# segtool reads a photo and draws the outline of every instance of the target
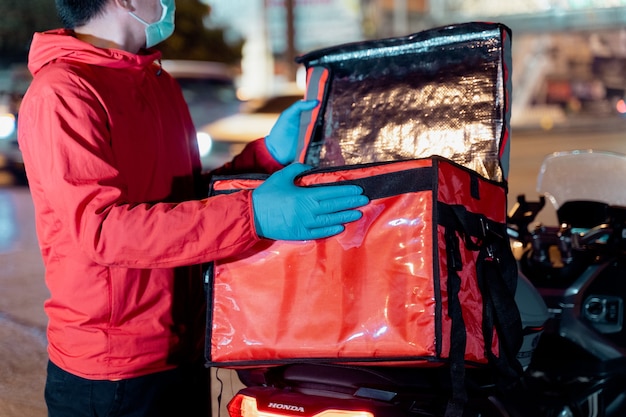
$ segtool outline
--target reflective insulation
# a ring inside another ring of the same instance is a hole
[[[429,30],[405,37],[355,43],[314,51],[297,59],[309,69],[322,68],[328,71],[328,78],[323,88],[322,107],[310,138],[306,139],[308,145],[304,162],[314,166],[327,167],[427,157],[434,155],[442,156],[473,170],[487,178],[498,181],[506,179],[508,160],[508,135],[509,53],[510,35],[507,28],[499,24],[483,23],[468,23]],[[307,90],[316,90],[315,80],[309,76]]]

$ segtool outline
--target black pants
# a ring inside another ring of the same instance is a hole
[[[134,378],[115,381],[85,379],[66,372],[49,361],[48,363],[45,396],[49,417],[176,417],[180,416],[191,417],[210,417],[210,403],[209,370],[200,365],[171,370]]]

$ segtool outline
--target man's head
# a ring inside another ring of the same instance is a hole
[[[137,47],[151,47],[163,41],[173,33],[174,27],[175,0],[55,0],[59,16],[65,28],[74,30],[85,39],[99,46],[119,45],[120,48],[135,52]]]

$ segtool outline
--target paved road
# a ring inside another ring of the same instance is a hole
[[[42,391],[46,358],[45,317],[41,304],[48,293],[42,280],[43,268],[36,241],[33,220],[33,211],[28,188],[23,188],[0,189],[0,392],[0,416],[5,417],[29,416],[36,417],[46,415],[42,400]]]
[[[43,267],[41,263],[35,237],[32,202],[27,187],[0,188],[0,417],[44,417],[46,413],[42,394],[45,375],[46,343],[44,331],[46,320],[41,306],[48,293],[43,282]],[[512,138],[509,203],[513,203],[518,194],[523,193],[530,197],[536,196],[534,181],[544,155],[557,151],[594,148],[626,153],[626,122],[601,133],[594,133],[585,129],[549,134],[533,132],[513,132]],[[227,401],[240,385],[227,371],[220,371],[224,383],[223,402]],[[547,223],[553,223],[554,216],[547,215],[539,219]],[[222,416],[226,415],[222,409]]]

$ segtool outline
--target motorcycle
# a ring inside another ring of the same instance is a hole
[[[524,249],[519,260],[519,273],[529,279],[547,305],[550,317],[524,376],[528,397],[535,399],[541,415],[550,417],[607,416],[625,416],[626,412],[626,332],[624,326],[624,299],[626,295],[626,283],[623,279],[626,273],[626,192],[621,181],[626,170],[626,155],[599,151],[588,150],[556,153],[549,156],[543,162],[537,182],[537,190],[541,195],[539,202],[527,202],[524,196],[519,196],[509,215],[510,233]],[[533,229],[528,228],[544,206],[547,199],[556,210],[558,226],[536,225]]]
[[[624,325],[624,299],[626,295],[626,209],[626,190],[620,182],[626,177],[626,155],[594,151],[557,152],[544,160],[537,182],[539,201],[529,201],[521,194],[508,214],[509,234],[518,263],[519,278],[515,299],[521,313],[524,330],[524,342],[517,356],[525,371],[514,384],[502,387],[487,368],[467,368],[466,375],[467,402],[462,413],[464,417],[612,417],[626,416],[626,329]],[[299,363],[280,366],[239,370],[238,375],[245,388],[238,392],[227,406],[230,417],[434,417],[445,416],[451,388],[450,374],[447,368],[392,367]],[[548,200],[556,210],[558,226],[547,226],[535,221]]]

